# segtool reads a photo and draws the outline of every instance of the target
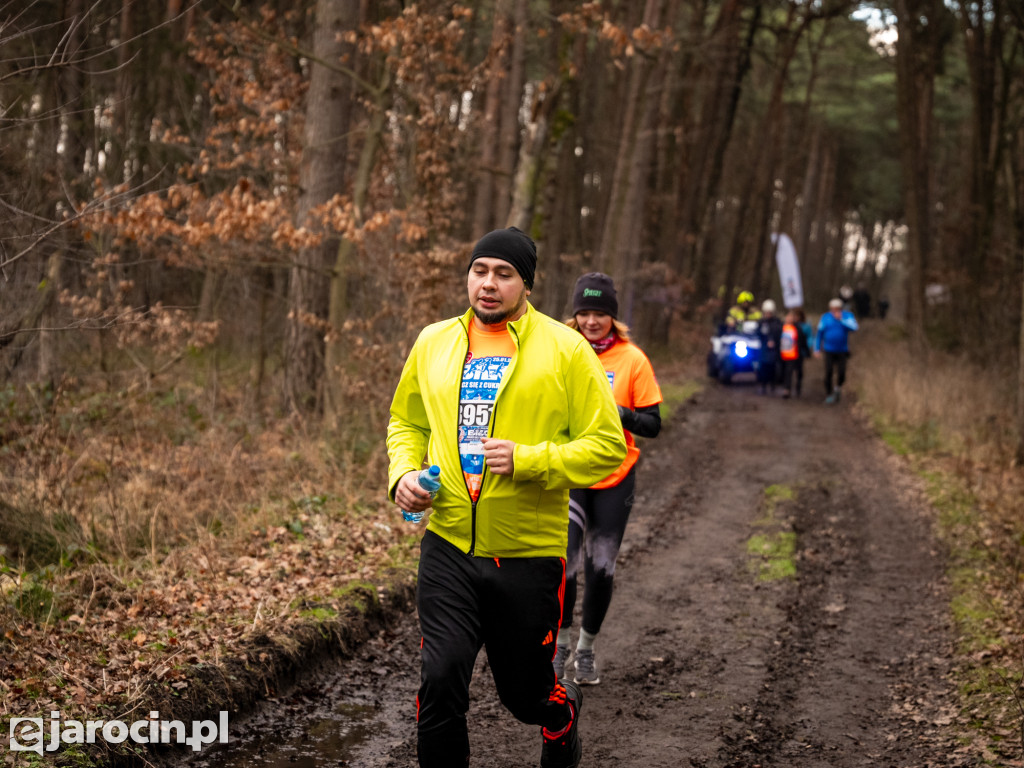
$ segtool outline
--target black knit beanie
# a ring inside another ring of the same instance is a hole
[[[617,317],[618,305],[616,291],[612,280],[608,275],[598,272],[583,274],[576,282],[573,295],[573,316],[583,311],[597,311],[609,315],[613,318]]]
[[[477,257],[492,257],[504,260],[513,265],[522,278],[527,288],[532,289],[537,263],[536,245],[532,239],[516,227],[492,231],[481,238],[474,247],[469,263],[470,268]]]

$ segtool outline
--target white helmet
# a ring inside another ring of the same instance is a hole
[[[766,299],[763,303],[761,308],[763,312],[769,312],[774,313],[776,310],[776,305],[774,301],[770,299]]]

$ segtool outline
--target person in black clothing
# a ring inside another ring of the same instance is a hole
[[[864,285],[859,283],[853,294],[853,304],[856,315],[860,320],[870,316],[871,304],[871,298],[870,294]]]
[[[782,321],[775,315],[776,307],[775,302],[768,298],[762,305],[762,317],[758,325],[758,334],[761,344],[759,363],[757,371],[757,380],[761,394],[765,394],[769,391],[773,391],[781,373],[779,352],[782,332]]]

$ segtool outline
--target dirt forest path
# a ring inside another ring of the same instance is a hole
[[[636,502],[616,576],[616,593],[597,647],[602,684],[584,689],[581,723],[585,766],[828,767],[883,766],[914,768],[971,765],[952,733],[953,692],[948,679],[952,638],[946,615],[941,556],[913,485],[884,447],[854,419],[846,404],[827,408],[816,393],[795,402],[757,395],[749,384],[726,387],[711,385],[674,417],[656,441],[645,441]],[[331,683],[344,698],[365,702],[376,711],[378,727],[340,765],[368,768],[415,766],[414,699],[418,675],[416,619],[410,616],[369,644]],[[482,653],[474,679],[469,717],[473,768],[539,765],[540,738],[536,728],[520,725],[500,706]],[[752,537],[783,542],[787,532],[795,533],[797,578],[762,579],[760,556],[747,548]]]

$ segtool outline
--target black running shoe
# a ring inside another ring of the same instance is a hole
[[[543,740],[541,760],[541,768],[577,768],[581,762],[582,748],[578,732],[579,713],[582,702],[582,691],[576,683],[563,679],[555,686],[564,688],[565,699],[570,706],[572,719],[560,732],[552,733],[546,728],[542,728]]]

